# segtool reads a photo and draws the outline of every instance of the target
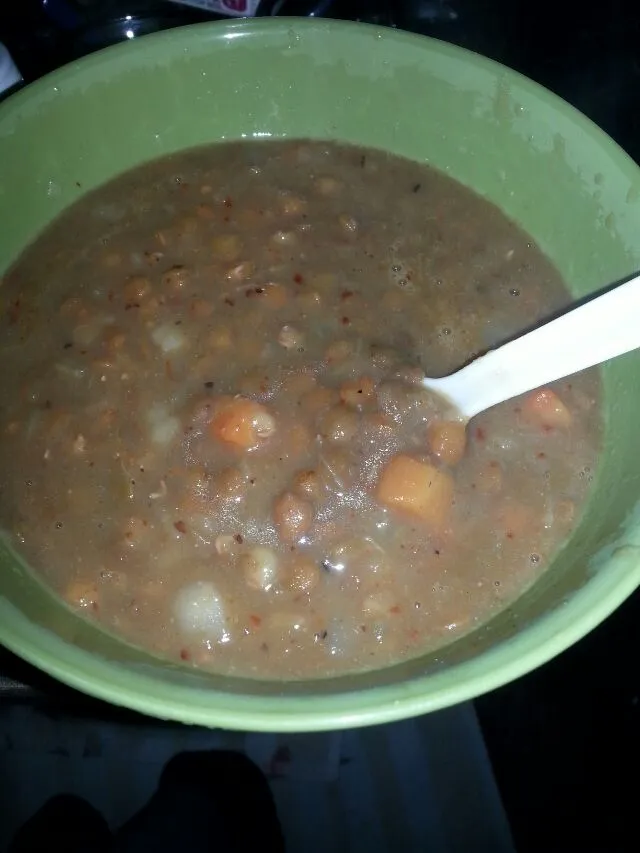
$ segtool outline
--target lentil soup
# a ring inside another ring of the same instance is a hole
[[[184,152],[135,169],[84,197],[56,220],[7,273],[0,285],[2,376],[0,519],[8,537],[38,575],[72,607],[124,638],[164,657],[220,672],[282,679],[315,677],[388,665],[438,647],[483,623],[535,581],[576,523],[596,464],[601,431],[598,372],[590,371],[489,410],[465,426],[418,382],[423,375],[446,375],[473,357],[568,304],[569,298],[556,270],[529,238],[492,205],[436,170],[378,151],[316,141],[232,142]]]

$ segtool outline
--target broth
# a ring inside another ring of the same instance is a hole
[[[6,368],[2,376],[0,520],[21,555],[66,602],[106,628],[160,656],[226,673],[281,679],[317,677],[387,665],[444,645],[486,621],[538,578],[577,520],[597,461],[601,430],[598,374],[593,370],[489,410],[464,426],[418,383],[422,375],[445,375],[487,349],[570,303],[558,273],[531,240],[499,210],[450,178],[428,167],[381,152],[333,143],[283,141],[226,143],[180,153],[124,174],[75,203],[26,250],[1,283],[1,342]]]

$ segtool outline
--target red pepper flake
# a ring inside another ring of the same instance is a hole
[[[295,273],[293,276],[293,281],[297,284],[302,284],[304,280],[303,276],[299,273]]]
[[[475,432],[474,434],[476,439],[479,441],[484,441],[486,438],[486,434],[485,430],[481,427],[476,427]]]
[[[249,620],[254,627],[256,627],[256,628],[260,626],[262,622],[262,618],[256,614],[250,614],[249,616]]]
[[[225,297],[224,302],[227,305],[232,307],[235,305],[235,301],[229,297]]]
[[[347,316],[343,316],[341,320],[341,323],[346,326],[346,325],[350,325],[351,321],[350,320]]]
[[[540,459],[544,459],[546,458],[546,454],[543,452],[538,452],[537,454],[537,458]]]
[[[418,630],[416,629],[411,629],[407,632],[410,640],[414,641],[418,640],[420,635]]]
[[[544,433],[548,434],[553,432],[554,431],[554,427],[549,425],[543,425],[542,429]]]
[[[390,613],[396,615],[401,613],[401,609],[399,605],[395,605],[388,609]]]
[[[185,661],[189,661],[191,657],[190,653],[189,652],[186,648],[182,648],[180,652],[180,656],[181,660]]]
[[[510,540],[514,539],[514,535],[513,531],[509,530],[507,530],[506,533],[506,538]]]
[[[224,199],[223,203],[226,208],[230,208],[234,205],[230,196],[228,196]]]
[[[342,292],[341,297],[341,299],[345,301],[354,296],[354,292],[348,289],[346,289]]]
[[[187,528],[185,522],[181,520],[174,522],[174,527],[178,532],[182,534],[186,534],[187,530]]]
[[[165,362],[165,374],[168,379],[172,381],[174,380],[174,376],[173,374],[171,362],[167,359]]]

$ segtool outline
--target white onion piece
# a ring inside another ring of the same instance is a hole
[[[151,427],[151,438],[154,443],[159,444],[168,444],[173,438],[179,430],[180,423],[176,417],[168,417],[164,420],[156,423]]]
[[[150,435],[151,439],[154,443],[164,445],[169,443],[174,437],[180,428],[180,421],[176,417],[169,415],[166,407],[161,405],[153,405],[148,412],[147,417],[150,427]]]
[[[270,549],[258,545],[242,557],[241,561],[247,584],[250,588],[267,592],[276,584],[279,576],[279,567],[277,555]]]
[[[214,585],[206,581],[197,581],[181,589],[176,596],[174,604],[174,612],[179,628],[186,633],[193,634],[206,634],[211,640],[224,641],[229,637],[225,625],[225,615],[223,602]]]
[[[151,336],[153,341],[163,352],[167,353],[176,351],[185,346],[187,340],[184,334],[179,328],[172,324],[165,324],[157,327],[152,331]]]

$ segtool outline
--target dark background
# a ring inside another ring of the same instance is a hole
[[[615,853],[640,850],[640,781],[640,597],[636,594],[597,630],[573,648],[534,673],[475,702],[519,853],[563,851]],[[640,0],[610,0],[606,3],[552,0],[398,0],[394,3],[379,0],[283,0],[281,14],[323,14],[393,25],[451,41],[511,66],[564,97],[605,129],[635,159],[640,162]],[[123,37],[119,17],[130,13],[137,33],[207,19],[209,15],[165,2],[138,2],[73,0],[25,0],[21,3],[0,3],[0,40],[6,44],[28,82],[71,59]],[[25,701],[65,708],[71,713],[112,717],[124,714],[57,685],[8,654],[0,651],[0,701]]]

